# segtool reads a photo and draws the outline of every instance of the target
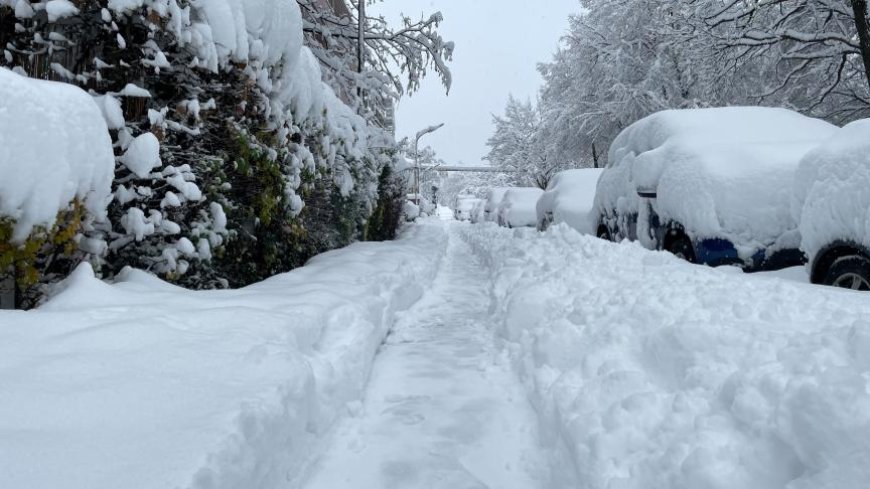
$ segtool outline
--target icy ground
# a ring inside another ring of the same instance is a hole
[[[668,254],[597,240],[558,224],[545,233],[431,219],[410,227],[400,241],[388,243],[363,243],[320,256],[305,267],[239,291],[188,292],[133,271],[111,286],[95,280],[87,269],[79,269],[61,294],[37,312],[0,314],[0,488],[23,489],[240,489],[445,488],[468,489],[834,489],[866,487],[870,476],[870,303],[866,294],[802,284],[798,269],[766,276],[689,265]]]

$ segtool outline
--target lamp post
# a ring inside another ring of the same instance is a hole
[[[420,206],[420,174],[419,155],[418,146],[420,138],[426,135],[434,132],[443,127],[446,124],[442,123],[424,128],[416,134],[414,146],[415,168],[415,195],[416,203]]]

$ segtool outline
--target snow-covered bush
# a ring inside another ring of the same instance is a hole
[[[114,166],[111,141],[99,107],[87,93],[71,85],[27,78],[0,67],[0,277],[13,266],[21,289],[34,285],[43,275],[66,274],[74,263],[70,252],[81,239],[80,233],[90,231],[95,222],[105,220]]]
[[[303,43],[303,19],[297,2],[278,0],[114,0],[107,2],[40,2],[1,0],[0,5],[0,64],[33,77],[48,77],[87,88],[104,116],[114,146],[116,166],[108,223],[93,229],[84,249],[101,257],[96,261],[104,275],[112,275],[129,265],[146,269],[183,284],[198,287],[248,283],[303,263],[312,255],[365,236],[369,218],[384,201],[379,199],[379,177],[393,162],[395,143],[387,132],[372,126],[350,109],[323,83],[319,62]]]

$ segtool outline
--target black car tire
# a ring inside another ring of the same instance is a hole
[[[861,291],[870,291],[870,259],[862,255],[851,255],[837,259],[830,267],[825,275],[824,282],[825,285]]]
[[[597,237],[600,239],[607,241],[612,241],[612,239],[610,233],[604,225],[600,226],[597,233]]]
[[[683,236],[682,237],[675,239],[668,244],[667,251],[684,260],[691,263],[696,263],[695,252],[690,240],[687,237]]]

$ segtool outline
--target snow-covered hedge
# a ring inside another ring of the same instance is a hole
[[[0,220],[9,219],[14,223],[13,241],[20,243],[28,237],[36,225],[50,230],[60,211],[68,209],[74,200],[79,200],[95,218],[105,218],[114,170],[114,159],[110,137],[99,108],[87,93],[69,84],[30,79],[0,67]]]
[[[0,317],[0,487],[27,489],[85,488],[90,489],[288,489],[299,488],[306,466],[318,456],[331,426],[358,406],[375,356],[397,313],[411,306],[431,283],[448,241],[442,227],[421,225],[411,228],[399,243],[361,243],[317,257],[307,266],[240,290],[193,292],[165,283],[146,273],[127,269],[112,286],[96,279],[85,264],[64,284],[66,289],[42,308],[29,313],[5,312]]]
[[[776,245],[795,247],[797,243],[776,242],[795,237],[796,223],[790,213],[792,182],[800,160],[806,153],[836,131],[836,126],[784,109],[753,107],[731,107],[726,108],[661,111],[636,122],[620,133],[610,147],[607,167],[597,184],[596,211],[615,228],[616,223],[644,210],[637,190],[658,191],[652,206],[664,223],[674,221],[682,225],[693,239],[724,238],[734,243],[741,257],[748,259],[758,250]],[[648,219],[638,218],[637,236],[643,241],[648,241]]]
[[[544,233],[522,230],[509,231],[491,226],[467,226],[461,231],[478,256],[492,269],[492,292],[498,320],[498,335],[502,338],[540,416],[543,433],[555,445],[564,445],[574,462],[579,478],[588,489],[692,488],[815,489],[864,487],[870,476],[870,389],[870,305],[864,295],[745,274],[727,269],[698,268],[665,253],[648,251],[633,243],[616,244],[582,235],[561,224]]]
[[[806,155],[801,162],[795,180],[793,207],[794,218],[800,223],[801,247],[808,255],[811,263],[822,248],[837,241],[849,242],[870,248],[870,120],[860,120],[845,126],[826,142]]]
[[[107,224],[94,228],[81,243],[100,273],[109,278],[128,265],[149,270],[186,286],[205,287],[247,284],[301,264],[312,255],[368,236],[370,223],[380,235],[394,235],[399,212],[384,212],[383,206],[399,207],[400,203],[385,200],[402,181],[386,168],[393,164],[396,145],[391,135],[357,115],[324,83],[319,63],[303,42],[303,17],[297,2],[280,0],[113,0],[106,2],[0,0],[0,16],[17,24],[5,35],[6,46],[0,47],[0,64],[33,77],[56,79],[88,89],[101,110],[113,144],[116,164]],[[384,215],[395,222],[383,224]]]

